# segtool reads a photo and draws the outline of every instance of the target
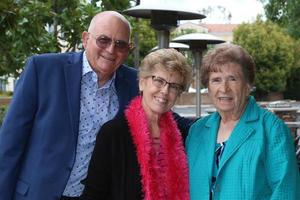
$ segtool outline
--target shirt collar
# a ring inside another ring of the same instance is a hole
[[[83,76],[89,72],[93,72],[93,71],[88,61],[86,56],[86,52],[84,50],[83,57],[83,65],[82,76]]]

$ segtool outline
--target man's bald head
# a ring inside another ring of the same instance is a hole
[[[115,11],[104,11],[95,15],[91,21],[88,30],[88,32],[92,32],[95,28],[100,20],[106,20],[113,17],[117,18],[121,21],[126,25],[128,29],[129,35],[131,34],[131,27],[129,22],[124,16],[119,13]]]
[[[98,75],[98,79],[99,85],[104,85],[112,77],[115,72],[124,62],[127,58],[129,54],[131,44],[130,43],[130,38],[131,30],[130,25],[128,21],[124,16],[117,12],[113,11],[105,11],[95,15],[91,21],[88,31],[84,31],[82,34],[82,39],[87,59],[91,67],[96,73]],[[120,47],[120,42],[126,46]]]

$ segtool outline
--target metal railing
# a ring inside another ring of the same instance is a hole
[[[285,122],[288,127],[290,128],[292,133],[294,137],[294,142],[296,150],[296,155],[298,162],[299,170],[300,172],[300,121],[294,121],[292,122]]]

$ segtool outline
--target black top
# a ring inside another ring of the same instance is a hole
[[[140,167],[137,160],[136,149],[131,136],[130,130],[124,115],[120,117],[109,121],[103,125],[97,137],[94,151],[90,163],[87,177],[82,183],[86,186],[80,199],[87,200],[142,200],[143,196],[140,172]],[[183,139],[187,136],[186,131],[186,127],[180,126]]]
[[[105,123],[101,129],[101,134],[98,135],[95,147],[89,167],[87,178],[83,182],[85,188],[81,198],[85,200],[139,200],[143,199],[142,197],[140,171],[137,159],[136,152],[127,123],[123,115],[117,120],[113,120]]]

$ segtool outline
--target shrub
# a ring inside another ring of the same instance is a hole
[[[1,105],[0,108],[0,128],[2,124],[2,123],[8,108],[8,105]]]

